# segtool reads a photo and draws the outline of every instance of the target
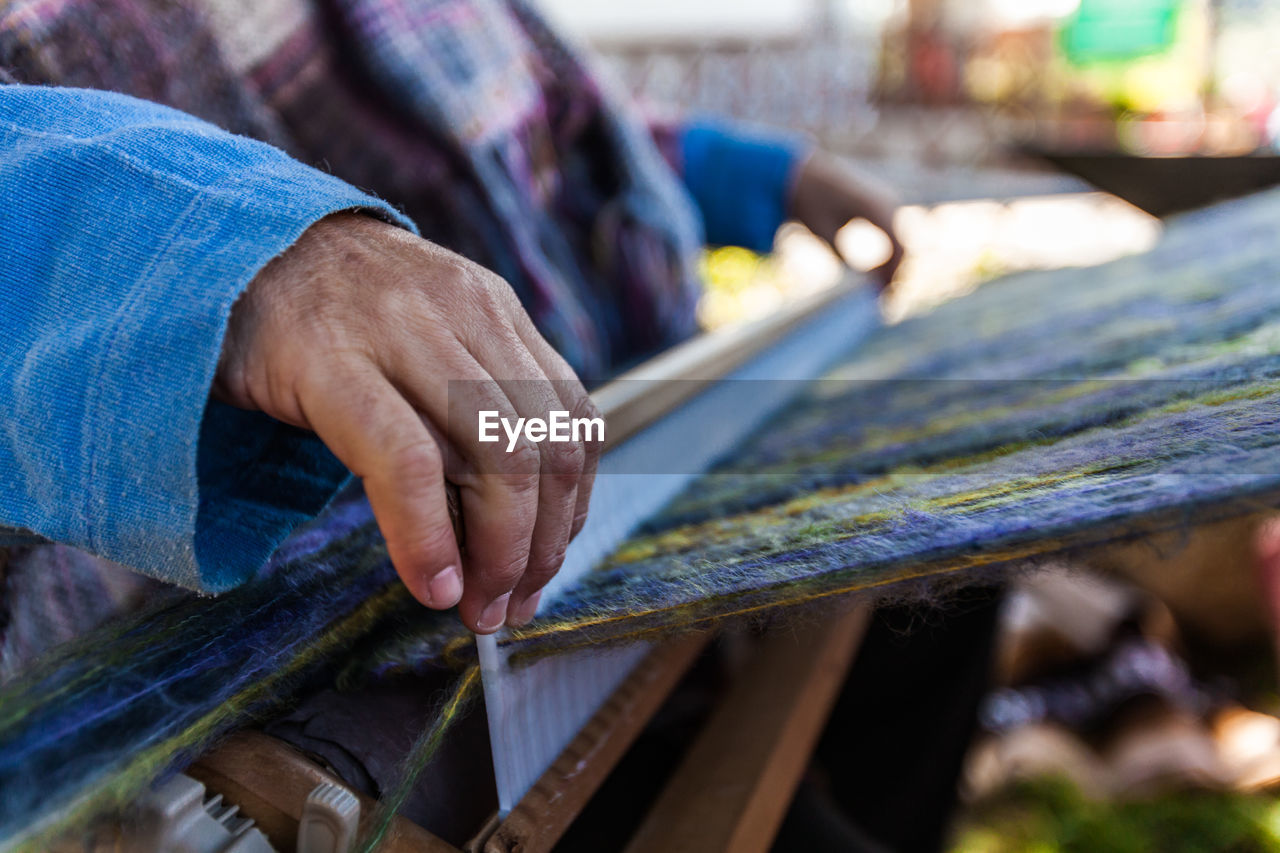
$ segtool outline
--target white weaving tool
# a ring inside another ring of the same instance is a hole
[[[585,526],[569,548],[561,571],[542,593],[544,607],[607,557],[628,535],[781,408],[805,385],[801,380],[815,379],[877,326],[879,314],[871,288],[846,282],[832,292],[817,295],[775,318],[723,335],[708,335],[676,349],[598,390],[592,397],[607,419],[609,447],[602,457]],[[507,815],[607,697],[651,648],[645,643],[552,655],[515,669],[510,667],[496,635],[477,637],[501,815]]]

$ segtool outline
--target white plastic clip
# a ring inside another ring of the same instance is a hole
[[[224,802],[221,795],[208,796],[203,784],[183,774],[175,774],[159,787],[143,796],[138,805],[138,820],[134,827],[136,834],[126,835],[119,848],[125,851],[162,851],[166,853],[274,853],[274,849],[250,819],[238,815],[238,806]]]
[[[309,794],[302,811],[297,838],[297,853],[348,853],[355,839],[358,828],[360,809],[359,800],[349,791],[330,782],[318,786]]]

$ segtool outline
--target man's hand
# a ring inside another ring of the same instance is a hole
[[[853,219],[864,219],[883,232],[888,239],[891,251],[887,260],[870,271],[883,288],[889,285],[904,256],[904,249],[894,230],[893,217],[898,204],[893,192],[879,181],[858,172],[832,155],[817,150],[801,167],[791,198],[790,215],[834,248],[838,231]]]
[[[362,482],[397,570],[410,592],[426,606],[443,609],[458,604],[464,623],[482,634],[531,620],[540,588],[558,571],[566,548],[585,520],[600,443],[521,442],[509,453],[506,442],[480,443],[475,411],[496,409],[502,418],[547,417],[550,410],[567,410],[573,418],[598,415],[572,370],[537,332],[509,286],[497,276],[456,255],[393,226],[359,214],[335,214],[313,225],[288,251],[265,267],[234,306],[215,381],[215,394],[230,404],[263,411],[281,421],[312,430]],[[446,458],[450,459],[449,477],[461,490],[466,555],[461,557],[446,505]],[[455,417],[460,410],[474,413],[468,420]]]

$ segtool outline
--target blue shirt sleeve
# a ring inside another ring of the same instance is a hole
[[[737,245],[759,252],[770,252],[778,228],[786,219],[788,201],[796,168],[812,147],[802,138],[777,132],[768,133],[713,119],[697,119],[686,124],[680,138],[683,180],[703,217],[706,239],[711,245]]]
[[[162,579],[205,591],[223,591],[251,577],[291,528],[319,511],[350,475],[313,435],[265,417],[208,400],[230,306],[260,268],[294,242],[315,221],[339,210],[362,209],[411,229],[413,225],[384,203],[265,144],[235,136],[175,110],[112,93],[0,84],[0,419],[0,526],[82,548]]]

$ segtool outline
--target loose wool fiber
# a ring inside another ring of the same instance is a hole
[[[1280,503],[1280,248],[1280,193],[1272,192],[1177,219],[1154,251],[1096,268],[1013,276],[919,318],[884,330],[707,474],[533,622],[505,638],[516,661],[565,649],[703,626],[718,619],[851,592],[885,594],[912,584],[964,581],[1067,552]],[[365,504],[349,500],[334,508],[278,555],[261,580],[216,600],[183,599],[97,633],[36,666],[25,678],[0,690],[0,833],[7,849],[37,846],[48,834],[131,797],[157,775],[188,760],[223,731],[259,717],[307,684],[340,676],[344,683],[450,663],[470,664],[475,648],[455,618],[432,613],[413,603],[396,582]],[[410,764],[422,766],[444,728],[426,734]]]

